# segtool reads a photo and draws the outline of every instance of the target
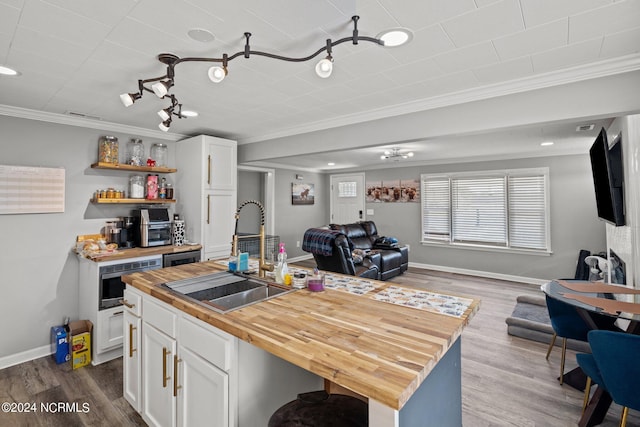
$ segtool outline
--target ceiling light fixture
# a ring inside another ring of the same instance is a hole
[[[395,147],[397,148],[393,148],[390,150],[385,150],[383,154],[380,158],[383,160],[392,159],[395,161],[399,161],[401,159],[406,159],[414,156],[414,152],[402,152],[401,153],[400,148]]]
[[[552,141],[546,141],[539,144],[542,146],[550,146],[554,145],[554,142]]]
[[[193,57],[182,58],[170,53],[163,53],[158,56],[158,60],[167,66],[166,74],[148,79],[138,80],[138,93],[131,94],[127,93],[120,95],[121,100],[126,108],[142,97],[145,91],[154,93],[160,98],[169,98],[173,105],[167,109],[180,118],[184,118],[186,116],[173,111],[176,105],[181,106],[169,91],[174,84],[175,68],[178,64],[186,62],[207,62],[221,64],[210,67],[207,73],[210,80],[215,83],[220,83],[228,74],[227,63],[239,57],[249,58],[253,55],[267,57],[273,59],[291,62],[305,62],[311,60],[326,51],[326,57],[318,62],[315,68],[316,74],[322,78],[328,78],[333,70],[333,63],[332,48],[346,42],[350,42],[355,45],[362,41],[374,43],[383,46],[397,46],[399,42],[392,39],[384,40],[380,38],[359,35],[357,25],[360,17],[356,15],[351,18],[353,25],[353,31],[351,36],[334,41],[327,39],[326,45],[306,57],[289,57],[267,52],[251,50],[249,42],[252,33],[245,32],[245,43],[244,50],[231,55],[224,54],[221,58]],[[171,123],[170,117],[160,125],[162,130],[167,131]],[[400,28],[406,35],[404,43],[410,40],[412,32]]]
[[[9,76],[17,76],[21,74],[16,70],[5,66],[0,65],[0,75]]]
[[[383,41],[385,47],[398,47],[403,45],[411,41],[413,37],[413,33],[409,29],[403,28],[395,28],[386,30],[379,34],[378,34],[377,38]]]

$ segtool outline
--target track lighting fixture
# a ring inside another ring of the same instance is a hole
[[[126,107],[130,106],[134,104],[136,100],[141,99],[142,95],[138,93],[125,93],[120,95],[120,98],[124,106]]]
[[[390,150],[385,150],[383,154],[380,158],[383,160],[390,159],[394,159],[392,160],[397,161],[401,159],[406,159],[414,156],[414,152],[402,152],[401,153],[400,148],[393,148]]]
[[[211,66],[207,73],[210,80],[215,83],[220,83],[228,75],[228,62],[241,56],[247,59],[252,55],[267,57],[273,59],[291,62],[305,62],[311,60],[326,51],[326,57],[318,62],[315,68],[316,74],[322,78],[327,78],[332,74],[333,66],[332,48],[346,42],[350,42],[355,45],[362,41],[370,42],[384,47],[385,43],[381,38],[360,36],[357,28],[359,16],[355,15],[351,18],[353,25],[352,36],[333,41],[327,38],[326,45],[306,57],[288,57],[272,53],[252,50],[249,44],[251,33],[245,32],[245,45],[243,50],[231,55],[223,54],[222,58],[190,57],[181,58],[173,54],[165,53],[158,55],[158,60],[167,66],[166,74],[161,76],[138,81],[139,92],[131,94],[125,93],[120,96],[124,105],[128,107],[141,98],[145,91],[154,93],[160,98],[170,98],[173,106],[158,112],[163,121],[159,126],[163,131],[167,131],[171,123],[171,116],[185,117],[180,112],[174,113],[175,106],[179,106],[179,112],[181,108],[173,94],[169,94],[169,90],[174,86],[175,67],[184,62],[207,62],[221,64]]]

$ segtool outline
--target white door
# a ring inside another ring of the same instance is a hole
[[[140,397],[141,393],[140,347],[141,341],[140,335],[141,325],[141,319],[125,309],[124,316],[124,343],[123,366],[123,396],[138,413],[141,409]]]
[[[358,173],[360,174],[331,175],[330,179],[331,185],[330,223],[339,224],[345,224],[365,220],[364,173]]]
[[[142,381],[143,387],[142,394],[143,402],[142,406],[143,412],[143,418],[151,427],[174,427],[176,420],[176,399],[173,395],[173,358],[176,353],[176,341],[158,330],[147,322],[143,322],[142,339]]]
[[[180,362],[183,368],[179,370],[178,382],[180,387],[178,391],[178,427],[202,426],[219,427],[227,427],[229,423],[229,385],[228,374],[214,366],[185,347],[179,346]]]

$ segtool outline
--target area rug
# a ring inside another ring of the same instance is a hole
[[[546,306],[545,296],[529,296],[523,295],[517,297],[516,305],[510,317],[506,319],[508,334],[514,336],[539,342],[549,344],[553,335],[553,331]],[[590,352],[589,347],[587,343],[573,340],[567,340],[567,348],[583,352]],[[561,346],[562,341],[559,337],[554,345]]]

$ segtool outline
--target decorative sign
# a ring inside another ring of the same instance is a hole
[[[65,199],[65,170],[60,168],[28,167],[20,166],[0,165],[0,214],[56,213],[64,213]]]
[[[375,181],[367,182],[366,187],[366,203],[393,202],[420,202],[420,193],[419,195],[420,184],[418,180],[412,179],[406,179],[404,180],[395,180]]]
[[[314,205],[314,184],[306,183],[307,184],[297,183],[292,183],[292,205]]]

